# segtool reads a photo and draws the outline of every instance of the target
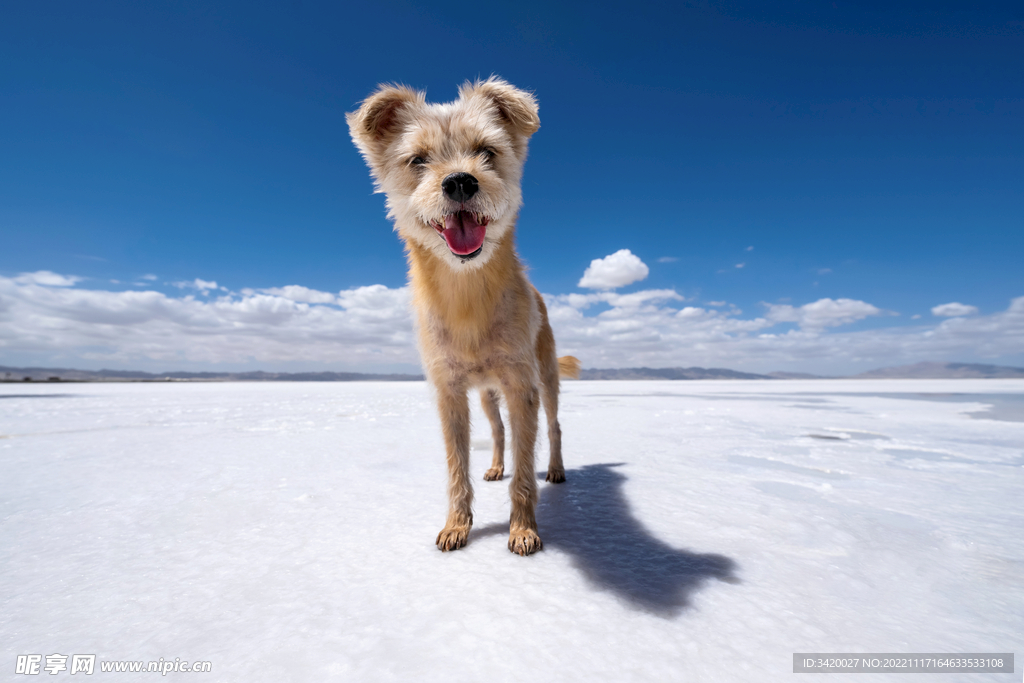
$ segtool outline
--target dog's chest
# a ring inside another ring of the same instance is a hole
[[[532,297],[518,296],[510,291],[493,305],[470,311],[470,315],[453,316],[451,311],[419,310],[422,353],[427,364],[439,364],[447,373],[464,377],[473,384],[488,384],[508,371],[509,367],[526,363],[532,365],[536,359],[535,348],[539,323],[539,312]]]

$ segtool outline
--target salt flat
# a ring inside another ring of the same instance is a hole
[[[432,395],[423,383],[205,383],[0,385],[0,667],[13,671],[16,654],[89,653],[98,663],[114,660],[212,661],[210,674],[168,673],[168,677],[217,681],[825,681],[836,677],[792,673],[792,652],[1017,652],[1017,681],[1024,649],[1024,428],[1007,409],[1024,394],[1020,380],[840,380],[755,382],[565,382],[561,412],[568,482],[560,487],[541,483],[540,530],[546,548],[528,559],[507,552],[508,484],[482,481],[490,456],[489,430],[481,412],[474,413],[475,528],[466,549],[442,555],[432,544],[446,514],[443,450]],[[1002,681],[1009,673],[925,677],[935,681]],[[871,681],[910,681],[914,676],[879,674]],[[538,470],[546,464],[546,443],[540,442]]]

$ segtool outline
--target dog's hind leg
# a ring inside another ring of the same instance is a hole
[[[473,493],[469,477],[470,419],[467,391],[464,384],[454,383],[438,386],[438,404],[446,448],[449,477],[448,491],[449,499],[449,510],[445,527],[439,534],[436,541],[438,548],[443,551],[455,550],[465,545],[472,523],[472,506]]]
[[[508,546],[510,551],[525,556],[543,547],[537,529],[535,513],[538,497],[534,466],[534,452],[538,422],[539,400],[537,387],[527,381],[508,382],[503,388],[508,407],[512,438],[513,464],[514,469],[510,489],[511,504],[510,533]]]
[[[565,481],[565,474],[561,450],[561,432],[558,420],[559,374],[559,364],[556,356],[554,338],[550,326],[545,318],[542,324],[537,343],[537,351],[541,385],[541,396],[547,422],[550,447],[550,455],[546,477],[546,481],[553,483],[561,483]]]
[[[561,449],[561,429],[557,418],[558,406],[559,382],[557,374],[553,380],[545,381],[541,389],[543,404],[548,426],[548,432],[550,447],[550,455],[545,481],[557,484],[565,482],[566,479]]]
[[[505,432],[500,413],[500,395],[498,391],[493,389],[487,389],[480,392],[482,407],[489,420],[492,429],[493,449],[492,466],[484,473],[484,479],[488,481],[499,481],[503,478],[504,466],[504,456]]]

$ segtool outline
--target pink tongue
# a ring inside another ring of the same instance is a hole
[[[450,250],[457,255],[468,255],[481,248],[486,234],[486,225],[479,224],[471,212],[461,211],[456,214],[452,214],[445,217],[445,227],[442,234]]]

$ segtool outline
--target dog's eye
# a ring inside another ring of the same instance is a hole
[[[410,165],[421,165],[426,164],[426,160],[420,156],[416,156],[409,161]]]
[[[487,160],[491,160],[496,156],[496,152],[492,149],[488,147],[483,147],[478,149],[476,153],[479,156],[483,156]]]

